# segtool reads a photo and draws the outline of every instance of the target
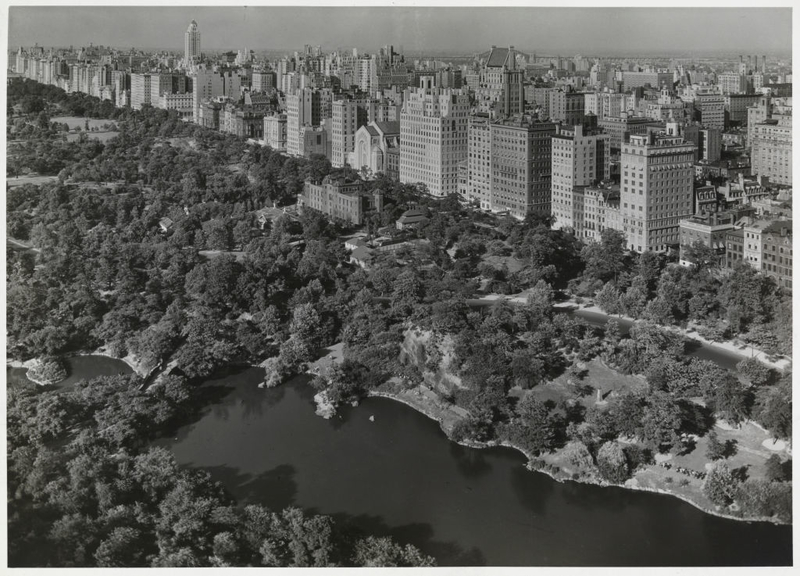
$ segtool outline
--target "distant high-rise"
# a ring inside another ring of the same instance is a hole
[[[192,20],[185,34],[185,63],[188,67],[193,62],[200,58],[201,50],[201,43],[200,45],[201,36],[198,30],[198,26],[196,21]]]

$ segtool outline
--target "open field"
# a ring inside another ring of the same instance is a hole
[[[27,184],[40,185],[57,180],[57,176],[51,176],[32,175],[28,176],[21,176],[13,178],[10,177],[6,179],[7,186],[11,188]]]
[[[64,116],[50,118],[51,122],[65,123],[69,126],[70,130],[74,130],[75,128],[79,128],[84,131],[87,119],[90,128],[95,128],[102,131],[104,126],[111,125],[115,121],[106,119],[89,119],[81,117]]]

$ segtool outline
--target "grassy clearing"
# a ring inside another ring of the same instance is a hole
[[[482,256],[482,261],[492,265],[497,268],[502,268],[504,263],[510,273],[515,273],[522,269],[525,263],[522,261],[512,256],[495,256],[486,254]]]
[[[83,132],[85,128],[87,120],[90,128],[95,128],[102,131],[104,126],[111,125],[115,121],[107,119],[89,119],[81,117],[63,116],[50,118],[51,122],[66,123],[69,127],[71,131],[76,128],[80,128]]]

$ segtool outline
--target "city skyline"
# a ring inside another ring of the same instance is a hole
[[[300,49],[304,44],[321,45],[325,51],[354,46],[369,51],[386,44],[402,45],[407,53],[444,51],[474,53],[499,44],[514,45],[519,49],[572,55],[578,53],[618,55],[638,55],[691,53],[706,55],[728,53],[791,54],[791,8],[692,8],[692,19],[685,18],[685,8],[552,8],[530,7],[498,8],[485,7],[429,8],[403,7],[175,7],[31,6],[9,8],[9,48],[38,44],[43,46],[100,45],[181,51],[185,28],[191,20],[196,20],[203,35],[203,49],[210,51],[243,48],[274,51]],[[748,46],[741,46],[741,39],[746,37]]]

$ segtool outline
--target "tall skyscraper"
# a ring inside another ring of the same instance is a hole
[[[185,34],[185,64],[188,68],[195,61],[199,60],[201,53],[201,35],[198,29],[197,21],[192,20]]]
[[[686,143],[682,137],[651,133],[646,135],[630,135],[630,142],[622,144],[620,207],[626,241],[629,248],[638,252],[650,250],[661,251],[678,244],[679,222],[693,214],[693,192],[695,147],[693,143]]]
[[[468,162],[467,191],[466,195],[469,200],[479,203],[481,209],[486,210],[491,209],[491,127],[488,115],[472,115],[469,120],[468,137],[468,149],[469,153]]]
[[[420,81],[421,87],[411,92],[403,105],[400,122],[401,129],[400,180],[404,183],[424,183],[430,193],[436,196],[444,196],[458,191],[458,164],[467,157],[467,140],[469,107],[469,96],[460,90],[436,88],[432,77],[422,77]]]

